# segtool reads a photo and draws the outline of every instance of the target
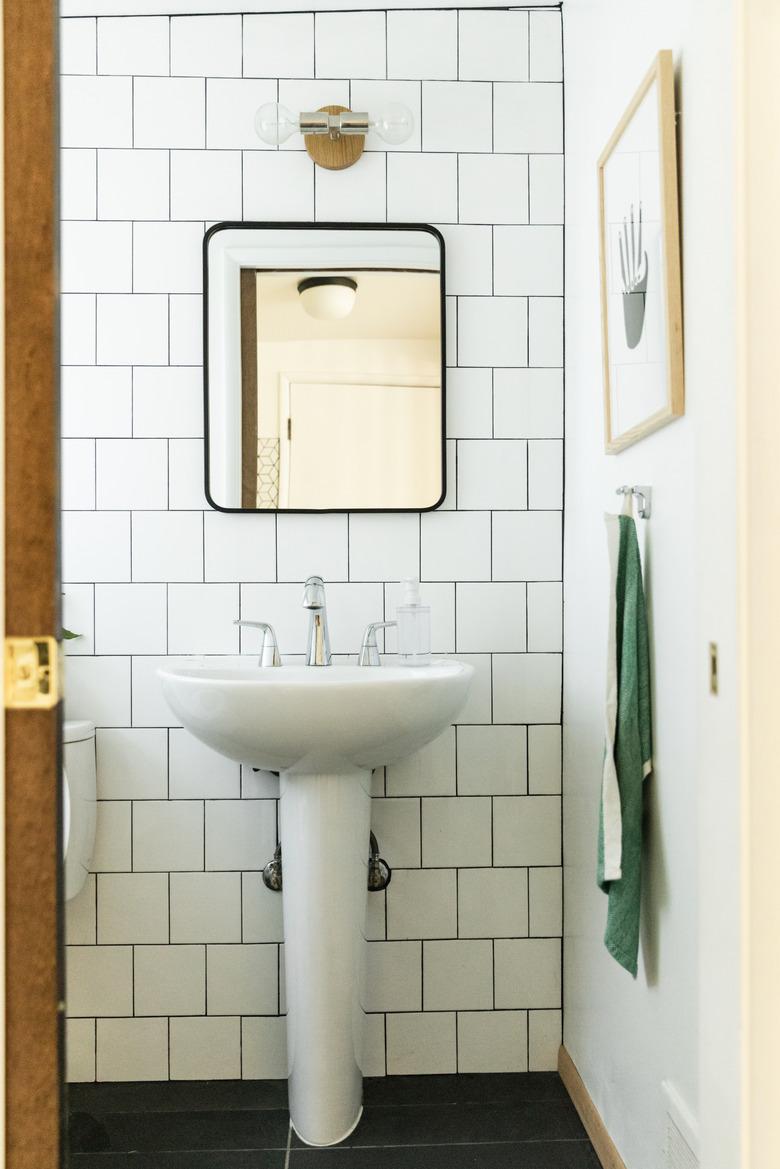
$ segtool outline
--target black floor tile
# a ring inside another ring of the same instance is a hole
[[[83,1111],[93,1114],[128,1112],[166,1112],[206,1110],[211,1111],[242,1109],[257,1110],[286,1108],[288,1099],[287,1080],[259,1080],[255,1081],[218,1081],[107,1083],[92,1083],[72,1084],[68,1086],[69,1108],[71,1112]]]
[[[465,1104],[367,1107],[357,1128],[343,1144],[353,1147],[375,1147],[420,1146],[426,1144],[474,1144],[484,1142],[550,1141],[568,1139],[585,1139],[585,1132],[574,1109],[569,1102],[542,1100],[536,1102],[522,1101],[512,1104]],[[302,1143],[294,1136],[293,1143],[300,1148]]]
[[[289,1169],[599,1169],[599,1163],[588,1141],[564,1140],[548,1142],[496,1143],[427,1145],[398,1148],[375,1148],[297,1149],[292,1149]]]
[[[71,1157],[68,1163],[68,1169],[285,1169],[285,1150],[248,1150],[250,1151],[206,1152],[177,1152],[122,1154],[85,1154]]]
[[[454,1075],[371,1077],[364,1080],[364,1102],[367,1107],[379,1106],[428,1105],[464,1103],[504,1103],[511,1105],[521,1101],[555,1100],[569,1102],[569,1097],[557,1072],[545,1073],[462,1074]]]
[[[279,1149],[287,1148],[289,1118],[286,1110],[269,1110],[253,1111],[238,1110],[178,1112],[170,1113],[104,1113],[99,1119],[108,1137],[108,1152],[217,1151]],[[92,1152],[95,1145],[79,1148],[74,1139],[71,1147],[72,1153]]]

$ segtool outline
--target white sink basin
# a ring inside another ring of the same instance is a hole
[[[474,667],[456,660],[439,660],[426,667],[290,666],[260,668],[243,663],[225,667],[194,663],[159,671],[165,696],[183,725],[201,741],[232,759],[280,773],[280,841],[282,846],[288,1070],[291,1120],[299,1137],[310,1145],[330,1145],[344,1140],[359,1122],[362,1111],[363,1015],[366,941],[365,933],[372,769],[398,760],[428,743],[450,725],[466,699]],[[272,858],[258,857],[258,869]]]
[[[426,667],[284,666],[278,668],[185,666],[160,671],[165,697],[181,722],[197,738],[229,758],[266,770],[341,771],[345,765],[371,769],[399,760],[432,740],[450,724],[466,699],[474,667],[456,660],[439,660]]]

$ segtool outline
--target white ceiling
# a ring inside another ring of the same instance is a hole
[[[251,4],[243,4],[234,0],[60,0],[60,15],[67,17],[77,16],[210,14],[309,11],[411,9],[452,8],[559,8],[561,4],[544,0],[526,0],[523,4],[515,5],[498,3],[494,0],[463,0],[456,4],[420,3],[420,0],[362,0],[327,0],[320,2],[313,0],[257,0]]]

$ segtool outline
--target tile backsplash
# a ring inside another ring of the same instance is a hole
[[[155,669],[172,655],[254,653],[256,644],[232,625],[239,615],[273,621],[285,655],[302,653],[306,627],[299,584],[312,571],[326,579],[334,653],[355,654],[364,624],[393,613],[399,577],[419,573],[433,612],[433,650],[465,657],[477,667],[473,690],[459,722],[417,756],[376,775],[372,824],[394,873],[388,892],[369,895],[369,1074],[544,1069],[555,1067],[561,1014],[561,867],[560,796],[563,261],[562,61],[560,12],[498,9],[172,17],[71,18],[62,21],[62,317],[64,566],[66,625],[83,635],[68,646],[68,715],[96,722],[99,808],[94,874],[67,909],[69,1077],[75,1080],[254,1078],[285,1076],[282,899],[264,889],[259,873],[276,846],[278,781],[221,759],[178,727],[160,692]],[[447,246],[449,494],[435,513],[383,515],[228,515],[209,510],[203,496],[201,240],[211,221],[230,219],[425,221],[441,227]],[[416,134],[399,148],[370,140],[359,164],[344,173],[314,169],[297,135],[279,149],[268,148],[253,134],[254,109],[276,98],[296,110],[334,103],[374,110],[385,98],[403,101],[415,111]]]

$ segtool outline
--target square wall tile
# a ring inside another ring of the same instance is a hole
[[[66,953],[67,1006],[69,1017],[90,1016],[116,1016],[132,1014],[133,977],[132,972],[132,951],[131,947],[109,946],[68,946]]]
[[[380,844],[381,853],[393,869],[400,868],[415,868],[420,866],[420,800],[410,798],[396,798],[390,799],[374,798],[372,802],[371,815],[371,826]]]
[[[464,938],[489,938],[526,936],[528,932],[528,874],[525,868],[486,868],[482,869],[462,869],[458,876],[458,936]]]
[[[105,728],[97,731],[96,742],[98,798],[102,800],[121,799],[161,799],[167,796],[167,732],[161,729]]]
[[[521,939],[517,940],[500,940],[495,942],[495,1004],[497,1009],[510,1008],[560,1008],[561,984],[561,944],[559,939]]]
[[[63,439],[61,446],[61,506],[67,510],[93,509],[95,505],[95,443],[93,439]]]
[[[269,581],[275,579],[276,565],[276,517],[263,515],[229,514],[210,511],[204,515],[205,554],[205,574],[207,580],[254,581]]]
[[[541,725],[528,727],[529,781],[529,793],[534,795],[557,794],[561,792],[561,727],[552,725]]]
[[[533,868],[529,870],[529,933],[533,936],[560,936],[562,932],[562,869],[554,867],[548,868]]]
[[[176,1080],[200,1080],[239,1079],[241,1075],[241,1052],[240,1018],[171,1018],[170,1023],[170,1076]]]
[[[203,515],[199,512],[150,512],[133,515],[133,580],[165,582],[203,580]]]
[[[73,366],[62,369],[62,437],[121,437],[130,435],[132,427],[132,403],[131,370],[121,368],[103,368],[92,366]],[[95,307],[93,302],[91,309],[94,326]],[[67,328],[67,320],[63,320],[63,328]]]
[[[387,930],[390,939],[451,938],[457,935],[457,895],[455,870],[396,870],[387,892]]]
[[[524,155],[476,154],[461,154],[459,158],[459,218],[462,223],[491,224],[515,224],[527,222],[529,211],[528,188],[528,175],[529,159]]]
[[[423,81],[423,104],[422,149],[426,151],[464,152],[481,152],[490,153],[492,149],[492,86],[487,83],[465,83],[453,81]]]
[[[203,237],[203,226],[201,222],[191,223],[135,223],[133,234],[133,288],[135,292],[200,293],[202,289],[202,263],[201,248]]]
[[[130,575],[130,530],[129,515],[78,511],[63,513],[63,580],[68,581],[119,581],[128,580]]]
[[[273,1015],[278,1011],[278,949],[276,945],[252,945],[244,943],[237,945],[210,945],[207,949],[208,993],[208,1013],[216,1015],[251,1014]]]
[[[242,874],[242,904],[243,942],[281,943],[284,939],[283,928],[282,898],[264,886],[261,872],[247,872]]]
[[[386,76],[386,58],[385,13],[366,11],[362,12],[316,12],[315,17],[315,72],[317,77],[330,78],[382,78]]]
[[[529,653],[525,654],[502,654],[493,656],[493,669],[494,720],[498,723],[559,723],[561,716],[561,656],[557,654]]]
[[[311,515],[280,515],[276,517],[278,558],[278,580],[301,583],[314,573],[321,575],[326,582],[348,580],[348,517],[343,514]]]
[[[88,584],[63,585],[62,591],[63,599],[63,615],[62,622],[65,628],[76,633],[76,637],[66,642],[64,647],[67,655],[94,655],[94,585]]]
[[[130,802],[114,801],[104,802],[100,801],[97,805],[95,844],[89,868],[93,873],[112,872],[128,872],[132,867],[132,845],[131,806]]]
[[[139,77],[134,79],[134,146],[188,149],[202,148],[205,143],[205,81],[201,78],[149,78]],[[120,145],[132,145],[129,141]]]
[[[169,733],[170,794],[171,800],[188,800],[216,798],[238,798],[240,794],[240,765],[206,746],[183,728],[172,728]]]
[[[350,172],[350,183],[345,185],[343,172],[320,169],[316,175],[315,194],[315,217],[317,221],[334,222],[382,222],[386,220],[386,153],[366,152],[361,159],[360,165]]]
[[[241,153],[237,150],[223,151],[201,150],[176,150],[171,153],[171,218],[175,220],[239,220],[242,216],[242,202]]]
[[[469,652],[502,652],[523,651],[526,647],[526,588],[524,584],[512,583],[461,583],[456,585],[457,649]]]
[[[315,183],[314,164],[306,152],[290,151],[255,150],[245,152],[243,160],[243,209],[245,218],[250,219],[272,221],[298,220],[303,221],[313,220]]]
[[[246,1079],[254,1080],[271,1079],[285,1079],[288,1073],[286,1038],[286,1019],[282,1017],[252,1017],[242,1019],[242,1076]]]
[[[102,74],[147,75],[167,75],[169,71],[169,19],[165,16],[137,17],[101,17],[98,22],[97,50],[98,54],[98,71]]]
[[[60,74],[94,74],[96,70],[96,21],[94,17],[63,19],[59,21],[59,62]]]
[[[458,1073],[515,1073],[528,1071],[527,1039],[528,1016],[525,1011],[482,1012],[459,1012],[457,1017],[458,1035]]]
[[[202,339],[203,328],[202,297],[190,294],[185,295],[170,295],[169,300],[170,342],[170,362],[172,366],[202,365]]]
[[[327,587],[331,648],[334,654],[357,655],[365,629],[369,623],[382,619],[383,605],[383,589],[381,583],[350,584],[336,583]],[[305,636],[307,626],[305,621],[301,633]]]
[[[102,365],[166,365],[168,356],[168,310],[167,297],[163,295],[119,295],[115,296],[99,296],[97,303],[97,360]]]
[[[528,468],[529,490],[528,505],[530,509],[547,510],[555,510],[563,508],[563,443],[559,440],[536,440],[528,443]]]
[[[169,213],[169,155],[165,150],[124,149],[97,151],[97,212],[100,219],[113,220],[166,220]]]
[[[96,356],[95,320],[96,312],[96,297],[91,294],[60,294],[60,333],[61,359],[63,367],[94,363]],[[63,379],[68,369],[64,368],[60,374]]]
[[[537,1010],[528,1011],[529,1029],[529,1070],[547,1072],[557,1070],[559,1050],[562,1040],[562,1012],[558,1010]]]
[[[527,301],[523,297],[489,296],[469,297],[459,297],[458,306],[458,363],[467,366],[524,366],[528,364]]]
[[[423,1005],[425,1010],[478,1009],[490,1009],[493,1004],[493,968],[492,943],[488,940],[437,940],[423,942],[424,982],[424,998]]]
[[[562,585],[556,582],[541,582],[528,584],[528,650],[536,652],[560,652],[562,648]]]
[[[365,987],[365,1000],[362,1004],[365,1011],[417,1010],[421,1008],[422,972],[421,941],[381,941],[367,943],[367,973]]]
[[[470,654],[458,653],[458,659],[472,665],[475,672],[467,699],[455,722],[459,724],[488,724],[492,722],[492,683],[491,656],[487,654]]]
[[[258,77],[267,78],[288,77],[292,78],[313,76],[314,60],[314,13],[281,13],[245,14],[243,22],[243,73],[245,77]]]
[[[355,109],[375,111],[380,115],[391,103],[401,103],[412,113],[411,134],[405,142],[398,144],[387,142],[374,130],[370,130],[365,141],[365,149],[370,152],[378,151],[390,154],[396,151],[406,152],[419,150],[421,141],[421,84],[416,81],[354,80],[350,83],[351,102]]]
[[[528,77],[528,12],[520,10],[498,11],[480,11],[462,10],[458,12],[459,26],[459,77],[464,80],[507,81],[525,81]]]
[[[67,1018],[66,1023],[66,1083],[94,1082],[95,1078],[95,1019],[75,1019]]]
[[[499,580],[560,580],[562,572],[562,523],[561,514],[557,512],[496,512],[493,516],[493,578]]]
[[[530,80],[534,82],[563,82],[563,53],[561,13],[554,11],[530,13]]]
[[[495,84],[494,109],[495,128],[494,135],[495,150],[499,152],[537,154],[551,153],[560,154],[563,149],[563,121],[562,86],[544,83],[518,84],[508,82]]]
[[[73,219],[78,220],[94,219],[96,215],[96,151],[92,149],[70,149],[60,151],[60,186],[61,218],[65,220]]]
[[[526,465],[527,451],[525,442],[506,440],[462,440],[458,446],[458,507],[471,510],[501,508],[524,509],[527,505],[527,470]]]
[[[251,870],[261,870],[273,856],[277,841],[276,814],[276,800],[214,800],[206,802],[206,868],[223,872],[240,869]]]
[[[177,438],[203,437],[203,387],[201,369],[185,367],[143,367],[133,370],[133,432],[135,437],[154,437]]]
[[[60,107],[61,147],[131,147],[133,140],[132,80],[128,77],[64,76],[60,78]]]
[[[490,579],[490,516],[488,512],[440,512],[427,513],[421,516],[421,577],[423,581],[484,580]]]
[[[456,1017],[452,1012],[389,1014],[386,1021],[387,1031],[387,1070],[389,1075],[416,1075],[454,1073],[456,1069]]]
[[[564,155],[545,154],[530,156],[529,164],[530,223],[564,224]]]
[[[389,221],[452,223],[457,221],[457,156],[453,154],[423,154],[412,151],[406,152],[399,151],[388,154],[387,171],[387,213]],[[430,13],[421,15],[442,15]]]
[[[228,77],[241,75],[242,61],[242,36],[240,15],[173,16],[171,20],[171,73],[175,75],[186,75]]]
[[[558,866],[561,862],[561,802],[558,796],[522,796],[518,797],[496,797],[493,802],[494,864],[510,866]]]
[[[203,1015],[205,1011],[205,946],[135,946],[134,976],[135,1014],[142,1016],[164,1016]]]
[[[130,659],[123,657],[89,657],[74,656],[68,660],[68,683],[65,718],[92,721],[97,726],[107,726],[126,725],[130,720]]]
[[[445,240],[447,259],[446,284],[448,295],[490,296],[492,290],[493,275],[492,252],[492,229],[485,225],[457,225],[440,226]]]
[[[491,864],[491,822],[490,799],[478,797],[438,797],[422,799],[422,863],[425,868],[450,867],[477,867]]]
[[[168,651],[177,654],[234,654],[238,652],[238,629],[233,622],[238,619],[239,605],[239,588],[237,584],[170,584],[168,588]]]
[[[563,438],[563,371],[559,369],[501,369],[495,371],[493,393],[495,434],[497,438]]]
[[[245,584],[241,586],[241,618],[269,622],[273,627],[277,637],[280,653],[304,655],[307,627],[307,615],[301,607],[302,583],[289,584]],[[241,653],[258,655],[258,635],[256,630],[245,628],[240,630]],[[328,590],[328,606],[330,611],[330,590]]]
[[[494,229],[495,249],[495,292],[500,295],[541,295],[561,296],[563,291],[563,228],[558,226],[523,225],[519,226],[499,226]]]
[[[256,132],[254,122],[257,108],[277,100],[277,82],[272,80],[209,78],[207,82],[207,116],[206,145],[208,149],[244,149],[252,151],[271,150]]]
[[[171,510],[193,511],[203,509],[208,506],[205,494],[205,470],[204,441],[200,439],[177,439],[169,441],[169,483],[168,506]]]
[[[241,942],[241,878],[238,872],[215,873],[175,873],[170,876],[171,923],[170,938],[171,943]]]
[[[168,490],[168,453],[165,441],[149,439],[102,439],[97,441],[97,507],[103,510],[145,510],[162,509],[167,506]]]
[[[199,801],[172,800],[160,801],[137,801],[133,806],[133,868],[135,872],[188,871],[203,869],[204,805]]]
[[[98,876],[98,940],[99,944],[168,943],[168,873],[111,873]]]
[[[61,289],[65,293],[112,292],[127,292],[131,291],[132,265],[132,251],[131,247],[132,229],[130,223],[113,223],[94,221],[69,221],[62,224],[60,247],[61,253]]]
[[[349,519],[349,576],[354,581],[372,581],[401,580],[407,577],[419,578],[420,566],[420,520],[417,514],[352,514]]]
[[[163,1018],[146,1019],[138,1018],[121,1019],[97,1019],[97,1081],[131,1082],[164,1080],[168,1078],[168,1020]]]
[[[526,730],[523,726],[459,726],[457,730],[458,756],[457,762],[458,782],[458,794],[465,795],[525,794],[527,785]]]
[[[387,795],[394,796],[454,795],[456,759],[455,728],[450,727],[430,743],[397,763],[386,766]]]
[[[491,438],[493,425],[492,386],[493,371],[489,369],[462,369],[454,368],[447,370],[447,435],[451,438]]]
[[[163,695],[161,680],[158,673],[160,669],[189,663],[189,659],[164,656],[144,656],[138,655],[132,658],[132,726],[137,727],[164,728],[181,726]]]
[[[413,78],[429,80],[442,80],[455,79],[457,75],[458,36],[457,31],[457,12],[450,10],[415,10],[399,11],[387,11],[387,74],[389,78]]]
[[[531,297],[529,301],[529,365],[534,366],[559,367],[563,365],[563,297]]]

